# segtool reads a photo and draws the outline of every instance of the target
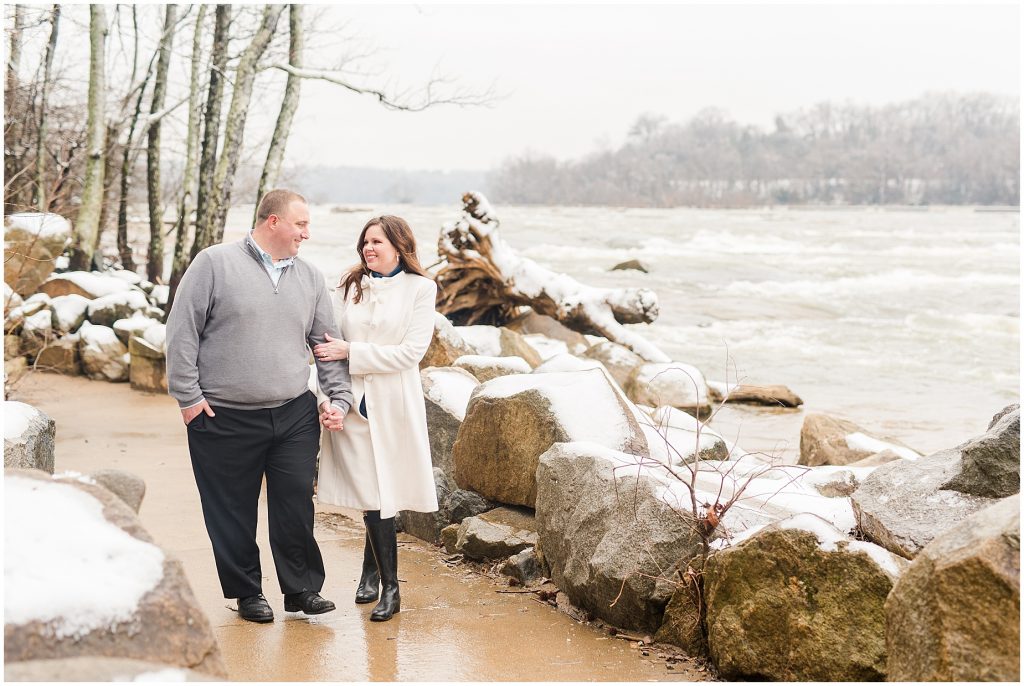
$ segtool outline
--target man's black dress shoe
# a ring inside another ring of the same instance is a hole
[[[237,599],[238,614],[242,618],[248,621],[260,623],[265,623],[272,622],[274,618],[273,612],[268,602],[262,594]]]
[[[336,609],[335,604],[331,601],[324,598],[317,592],[313,591],[302,591],[302,592],[291,594],[285,594],[284,599],[284,604],[286,612],[302,612],[308,615],[313,615],[326,613]]]

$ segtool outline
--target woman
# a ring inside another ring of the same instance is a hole
[[[419,264],[413,234],[404,219],[387,215],[369,220],[356,241],[360,262],[344,274],[335,295],[335,316],[343,340],[330,338],[312,351],[321,360],[348,359],[355,403],[343,420],[343,431],[323,431],[317,494],[320,502],[363,510],[366,535],[362,572],[354,601],[367,604],[380,598],[369,619],[384,622],[400,610],[395,515],[400,509],[431,513],[438,509],[433,477],[419,364],[431,342],[434,328],[436,285]]]

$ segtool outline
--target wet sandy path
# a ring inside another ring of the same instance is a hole
[[[401,534],[402,612],[388,623],[369,623],[370,607],[352,604],[362,553],[362,530],[344,510],[318,505],[317,534],[328,573],[323,594],[338,603],[338,611],[312,618],[284,611],[267,540],[265,508],[261,515],[258,537],[262,553],[265,594],[276,612],[274,624],[258,625],[240,620],[219,590],[213,559],[188,458],[184,428],[172,398],[133,391],[126,385],[37,373],[24,378],[10,398],[35,405],[57,420],[56,469],[86,472],[102,468],[124,469],[144,478],[148,489],[139,516],[156,541],[179,557],[199,601],[215,629],[231,679],[247,681],[600,681],[705,680],[708,676],[684,661],[670,668],[652,652],[650,657],[643,657],[634,646],[588,625],[580,624],[528,594],[497,593],[504,586],[461,567],[448,568],[439,549]]]

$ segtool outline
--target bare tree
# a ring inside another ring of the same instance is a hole
[[[43,67],[44,72],[40,89],[40,100],[38,124],[36,156],[36,192],[35,203],[41,212],[47,212],[49,208],[49,201],[47,193],[46,168],[46,143],[48,130],[48,98],[51,86],[52,76],[52,66],[57,42],[60,14],[61,10],[60,5],[56,4],[51,7],[49,22],[51,27],[44,58]]]
[[[24,5],[16,4],[14,8],[14,25],[9,35],[9,47],[5,80],[4,98],[5,110],[5,140],[4,163],[5,189],[5,207],[18,208],[17,196],[11,192],[12,182],[22,171],[21,159],[15,143],[20,143],[21,135],[21,118],[15,114],[19,110],[20,94],[19,70],[21,61],[23,31],[26,22]]]
[[[147,268],[147,278],[154,283],[162,281],[163,263],[163,211],[160,195],[160,122],[156,121],[149,126],[147,152],[147,194],[149,214],[150,238]],[[158,60],[150,111],[152,116],[156,115],[164,108],[167,85],[167,77],[176,20],[177,6],[168,3],[165,10],[164,30],[160,40]]]
[[[90,73],[87,112],[87,145],[88,155],[80,210],[73,228],[72,249],[70,264],[73,269],[88,270],[93,264],[95,245],[100,226],[100,218],[104,197],[105,134],[105,76],[104,71],[105,43],[107,31],[104,5],[92,4],[90,8]]]

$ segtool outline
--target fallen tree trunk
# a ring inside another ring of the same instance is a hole
[[[587,286],[566,275],[550,271],[530,259],[519,257],[498,233],[499,221],[485,197],[476,191],[463,195],[464,212],[461,219],[442,228],[438,246],[438,255],[447,262],[437,275],[439,288],[437,309],[458,324],[503,324],[517,315],[520,307],[528,306],[540,314],[551,316],[574,330],[599,335],[626,346],[650,362],[669,362],[670,358],[640,335],[625,328],[622,324],[654,322],[658,315],[658,302],[655,293],[648,289],[612,289]]]

